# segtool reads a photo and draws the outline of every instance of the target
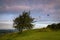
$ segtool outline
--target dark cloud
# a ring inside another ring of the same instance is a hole
[[[53,8],[56,10],[60,10],[60,5],[57,5]]]
[[[35,10],[39,9],[37,10],[41,9],[45,11],[47,11],[48,9],[48,11],[52,8],[53,11],[53,6],[56,8],[54,9],[59,9],[59,6],[60,5],[59,2],[59,0],[0,0],[0,13],[15,13],[20,12],[24,10]],[[57,4],[58,4],[59,4],[58,6]],[[54,6],[55,4],[56,6]]]

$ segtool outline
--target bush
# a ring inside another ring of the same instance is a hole
[[[47,28],[49,28],[53,30],[60,30],[60,23],[56,24],[52,24],[47,26]]]
[[[43,32],[48,32],[53,31],[51,29],[47,28],[41,28],[40,31]]]

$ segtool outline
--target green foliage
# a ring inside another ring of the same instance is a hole
[[[60,23],[56,24],[52,24],[47,26],[47,28],[49,28],[53,30],[60,30]]]
[[[19,17],[15,18],[13,26],[19,30],[21,33],[23,29],[31,29],[33,26],[32,21],[33,23],[34,18],[31,17],[29,12],[23,12],[21,16],[20,14]]]

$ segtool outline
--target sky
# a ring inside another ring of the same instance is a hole
[[[13,20],[18,16],[21,14],[22,14],[23,11],[30,11],[30,15],[31,13],[30,17],[31,16],[36,19],[35,20],[36,22],[34,24],[35,28],[39,28],[47,26],[49,24],[56,23],[60,23],[60,0],[0,0],[0,29],[13,29],[12,25],[13,27],[12,23],[13,25]]]

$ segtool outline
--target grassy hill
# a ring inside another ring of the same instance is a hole
[[[36,30],[31,30],[25,31],[20,34],[18,33],[11,33],[0,36],[0,40],[60,40],[60,31],[56,31],[44,32],[40,32],[39,29],[34,29]]]

